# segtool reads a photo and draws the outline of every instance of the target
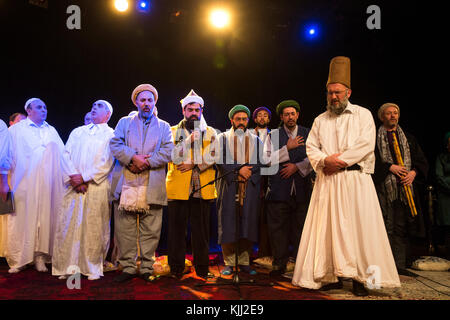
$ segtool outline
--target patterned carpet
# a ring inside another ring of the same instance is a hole
[[[90,281],[85,277],[81,276],[80,289],[68,289],[67,280],[60,280],[49,273],[39,273],[31,266],[17,274],[9,274],[7,265],[3,262],[0,266],[0,300],[131,300],[237,300],[241,298],[245,300],[327,300],[332,299],[323,293],[294,287],[290,283],[289,279],[282,278],[270,279],[268,275],[268,270],[255,269],[259,272],[255,277],[240,273],[240,282],[254,278],[256,284],[268,284],[273,281],[274,286],[239,285],[241,296],[236,285],[195,287],[206,282],[197,276],[194,271],[184,275],[181,281],[164,275],[151,282],[147,282],[139,278],[135,278],[126,283],[118,284],[113,282],[113,278],[118,275],[118,271],[107,272],[100,280]],[[208,279],[208,283],[213,282],[222,283],[223,279],[217,279],[221,276],[219,271],[223,266],[211,266],[209,271],[217,277],[213,279]],[[222,276],[222,278],[231,279],[231,276]]]

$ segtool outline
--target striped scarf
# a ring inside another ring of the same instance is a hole
[[[398,163],[391,153],[388,140],[387,131],[384,126],[381,126],[378,131],[377,136],[377,144],[380,154],[383,163],[389,163],[398,164]],[[406,137],[402,129],[398,125],[396,130],[398,141],[404,164],[407,170],[411,170],[411,158],[409,145]],[[396,176],[392,173],[389,173],[384,182],[389,202],[392,202],[398,199],[399,195],[398,185]],[[403,188],[401,188],[400,199],[403,203],[408,204],[407,199]]]

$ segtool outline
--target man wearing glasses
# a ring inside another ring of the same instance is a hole
[[[364,282],[372,289],[384,287],[399,287],[400,283],[383,220],[382,214],[371,175],[374,171],[375,157],[374,152],[376,136],[375,124],[371,112],[364,108],[353,104],[348,101],[351,94],[350,83],[350,59],[346,57],[336,57],[331,60],[327,89],[327,111],[321,114],[315,119],[306,143],[306,153],[317,175],[299,247],[292,283],[305,288],[325,290],[343,288],[341,278],[351,278],[353,282],[353,293],[358,296],[368,295]]]

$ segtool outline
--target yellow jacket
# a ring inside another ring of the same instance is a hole
[[[168,171],[166,179],[166,187],[168,199],[177,200],[188,200],[192,174],[192,170],[183,173],[176,169],[176,165],[172,162],[168,162]],[[182,126],[183,121],[177,125],[171,127],[173,140],[175,145],[180,142],[180,136],[183,136],[184,140],[189,135],[188,131]],[[215,171],[212,166],[200,173],[200,182],[202,186],[215,179]],[[202,156],[205,152],[205,149],[211,144],[211,137],[216,136],[216,132],[213,128],[208,126],[206,130],[206,134],[204,135],[201,150]],[[207,186],[201,190],[202,199],[208,200],[217,198],[217,192],[214,184]],[[193,161],[193,150],[191,149],[190,159]],[[178,138],[177,135],[177,130],[178,132]]]

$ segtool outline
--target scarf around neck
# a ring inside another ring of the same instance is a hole
[[[378,131],[377,136],[377,144],[382,162],[388,163],[399,164],[395,156],[391,154],[391,151],[389,145],[387,129],[383,126],[381,126]],[[402,129],[398,125],[396,129],[396,134],[402,156],[403,162],[407,171],[411,170],[411,158],[409,145],[406,137]],[[392,202],[398,199],[399,195],[398,185],[396,176],[392,173],[389,173],[384,182],[387,192],[389,202]],[[400,199],[403,203],[408,204],[404,189],[401,187]]]

